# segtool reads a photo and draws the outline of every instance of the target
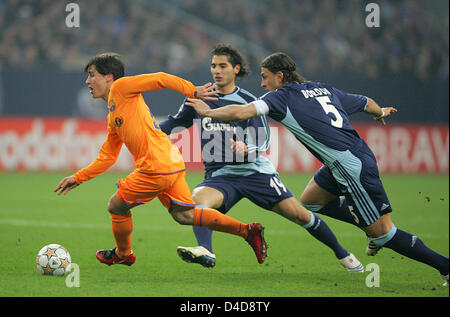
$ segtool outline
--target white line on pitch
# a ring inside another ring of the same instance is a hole
[[[8,218],[0,218],[0,225],[5,225],[25,227],[46,227],[53,228],[86,229],[100,229],[111,230],[111,226],[110,223],[97,224],[91,223],[80,223],[58,222],[38,221],[18,219]],[[158,226],[154,226],[134,224],[135,229],[139,230],[180,232],[189,228],[191,226],[182,226],[174,222],[173,226],[162,225]],[[309,235],[306,231],[299,227],[296,231],[293,226],[287,230],[267,230],[266,235],[288,236],[299,235]],[[362,231],[357,231],[356,228],[352,228],[352,230],[347,232],[340,232],[336,234],[339,237],[362,237]],[[447,234],[422,233],[418,236],[428,239],[437,239],[444,238],[448,239],[449,235]]]

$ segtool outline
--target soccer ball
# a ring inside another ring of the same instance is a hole
[[[37,268],[41,274],[45,275],[49,275],[62,276],[70,270],[71,264],[71,258],[69,253],[67,249],[62,246],[58,244],[50,244],[43,247],[38,253],[36,259],[36,264]]]

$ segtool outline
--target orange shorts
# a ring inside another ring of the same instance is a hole
[[[191,207],[195,207],[195,203],[192,198],[190,189],[186,182],[184,169],[178,172],[167,174],[148,174],[135,170],[125,178],[119,180],[116,184],[118,188],[117,195],[120,201],[127,205],[136,206],[150,202],[153,198],[157,197],[168,210],[174,204]]]

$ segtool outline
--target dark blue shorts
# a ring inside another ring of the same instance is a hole
[[[225,196],[222,204],[218,209],[220,212],[225,213],[229,211],[233,206],[243,198],[247,198],[255,204],[262,208],[269,210],[272,210],[273,206],[285,199],[286,199],[294,196],[289,189],[284,185],[276,174],[268,174],[257,173],[247,176],[231,176],[233,175],[211,177],[206,179],[196,187],[206,186],[213,188],[219,191]]]
[[[373,223],[383,215],[392,211],[390,203],[380,179],[376,160],[374,154],[364,142],[360,147],[352,151],[345,152],[334,162],[328,166],[324,165],[319,170],[314,176],[314,180],[320,187],[337,196],[345,195],[351,212],[358,216],[360,227],[365,227]]]

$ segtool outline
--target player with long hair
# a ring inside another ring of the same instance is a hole
[[[306,210],[283,183],[272,163],[262,155],[270,146],[270,132],[265,115],[238,122],[225,122],[197,114],[193,108],[183,104],[177,114],[162,122],[160,126],[163,131],[169,134],[175,129],[190,127],[197,120],[205,170],[205,179],[193,190],[193,198],[197,204],[226,213],[244,197],[262,208],[272,211],[303,227],[318,240],[329,247],[344,268],[351,272],[362,272],[364,268],[357,258],[342,246],[326,223],[318,216]],[[256,100],[255,96],[235,84],[237,81],[248,75],[249,71],[245,58],[239,50],[228,44],[220,43],[215,46],[210,55],[211,59],[210,70],[216,86],[216,100],[206,100],[210,108],[218,108],[235,103],[245,104]],[[193,227],[199,247],[178,247],[177,251],[180,257],[187,262],[197,263],[210,268],[216,264],[216,257],[212,249],[212,231],[205,227]]]
[[[387,247],[400,254],[430,266],[439,271],[444,281],[444,285],[448,286],[449,274],[449,259],[427,247],[419,237],[397,228],[393,223],[390,216],[392,208],[379,176],[376,158],[366,143],[352,127],[349,120],[349,115],[359,112],[365,112],[384,125],[385,118],[398,111],[392,107],[380,107],[373,99],[360,95],[347,93],[324,83],[307,81],[296,72],[297,65],[287,54],[279,52],[267,56],[261,63],[261,86],[269,92],[256,101],[246,104],[236,104],[211,110],[206,103],[200,100],[190,99],[186,104],[194,107],[199,114],[225,121],[237,121],[263,115],[267,115],[285,126],[318,159],[324,164],[307,186],[301,198],[302,204],[320,209],[331,203],[336,203],[332,208],[351,208],[356,218],[356,222],[369,238],[372,246],[366,253],[373,254],[382,247]],[[345,195],[346,203],[340,207],[337,202],[339,195]]]

